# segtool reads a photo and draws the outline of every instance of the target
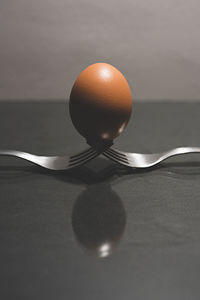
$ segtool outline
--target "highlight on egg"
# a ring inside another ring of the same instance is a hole
[[[81,135],[86,138],[88,144],[92,146],[103,144],[112,144],[113,140],[123,132],[127,125],[131,115],[132,109],[132,97],[131,90],[127,81],[123,74],[118,69],[111,65],[106,63],[95,63],[83,70],[77,78],[72,88],[70,96],[69,107],[71,119],[74,126]]]

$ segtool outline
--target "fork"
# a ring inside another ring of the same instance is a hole
[[[25,152],[12,150],[0,150],[0,156],[12,156],[20,158],[28,161],[47,169],[54,170],[65,170],[77,167],[84,164],[93,159],[101,154],[114,161],[123,165],[134,168],[146,168],[154,166],[158,164],[164,160],[173,156],[187,154],[196,153],[200,153],[200,147],[183,147],[175,148],[165,152],[150,154],[134,153],[130,153],[117,150],[113,148],[109,148],[102,152],[100,152],[91,147],[75,155],[69,156],[40,156]]]
[[[200,153],[200,147],[178,147],[165,152],[149,154],[123,152],[112,148],[110,148],[103,152],[102,154],[108,158],[123,165],[134,168],[148,168],[154,166],[167,159],[168,158],[178,155],[188,154],[195,153]]]
[[[0,156],[10,156],[17,157],[23,159],[40,166],[47,169],[54,170],[65,170],[73,168],[84,164],[94,158],[101,154],[94,149],[90,147],[84,151],[81,152],[75,155],[69,156],[40,156],[25,152],[12,150],[0,150]]]

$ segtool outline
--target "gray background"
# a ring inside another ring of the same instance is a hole
[[[200,87],[199,83],[200,71],[200,41],[199,36],[200,16],[200,0],[151,0],[147,1],[135,0],[103,0],[99,1],[93,0],[31,0],[1,0],[0,7],[0,99],[24,100],[35,99],[65,99],[69,97],[70,90],[77,75],[89,64],[100,61],[111,63],[120,69],[126,76],[134,93],[135,98],[141,100],[162,100],[166,99],[173,100],[196,100],[200,98]]]

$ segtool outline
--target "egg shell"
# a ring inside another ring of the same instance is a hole
[[[132,110],[132,97],[130,88],[127,81],[121,72],[112,65],[105,63],[96,63],[91,65],[82,71],[76,80],[71,91],[69,104],[70,114],[73,124],[79,133],[86,139],[89,144],[93,144],[96,142],[106,142],[111,141],[123,132],[130,118]]]

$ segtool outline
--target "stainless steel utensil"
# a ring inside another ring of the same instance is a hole
[[[175,148],[165,152],[149,154],[123,152],[110,147],[101,153],[91,147],[73,156],[41,156],[32,154],[25,152],[10,150],[0,150],[0,156],[12,156],[17,157],[23,159],[47,169],[54,170],[65,170],[73,168],[82,165],[98,156],[98,155],[102,154],[108,158],[116,162],[131,168],[148,168],[154,166],[158,164],[162,161],[174,156],[179,155],[194,153],[200,153],[200,147],[183,147]]]
[[[123,152],[112,148],[107,149],[103,154],[104,155],[110,159],[126,166],[134,168],[146,168],[154,166],[167,159],[168,158],[179,155],[194,153],[200,153],[200,147],[178,147],[165,152],[149,154]]]
[[[0,156],[12,156],[17,157],[23,159],[40,166],[47,169],[54,170],[64,170],[73,168],[81,165],[85,163],[99,155],[99,152],[98,152],[91,147],[86,150],[75,155],[69,156],[43,156],[35,155],[30,153],[12,150],[0,150]]]

